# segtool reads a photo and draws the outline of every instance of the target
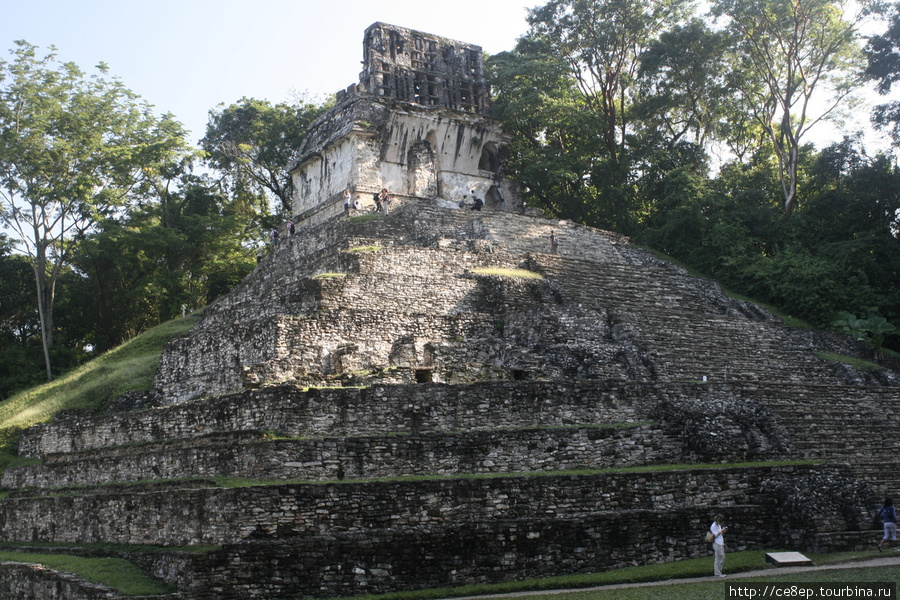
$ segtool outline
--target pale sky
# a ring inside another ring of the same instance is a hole
[[[97,63],[106,62],[112,74],[154,107],[159,115],[169,111],[190,130],[193,143],[204,135],[209,111],[220,103],[231,104],[246,96],[277,102],[291,101],[296,93],[307,93],[315,101],[358,81],[363,53],[362,44],[364,30],[374,22],[381,21],[478,45],[491,54],[513,49],[516,39],[527,31],[526,9],[543,3],[539,0],[161,0],[151,2],[132,0],[0,0],[0,59],[9,60],[14,41],[22,39],[40,47],[41,57],[54,44],[59,61],[75,63],[90,74]]]

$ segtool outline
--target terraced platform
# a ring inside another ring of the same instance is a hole
[[[18,450],[36,463],[5,470],[1,483],[9,495],[0,501],[0,540],[19,548],[56,546],[67,552],[123,555],[180,590],[173,599],[330,597],[558,575],[706,555],[701,535],[716,511],[732,519],[732,548],[844,550],[872,540],[870,513],[883,494],[898,494],[896,471],[870,452],[873,438],[890,454],[899,450],[882,417],[900,408],[897,372],[864,372],[819,357],[821,351],[858,355],[854,342],[839,336],[792,330],[758,306],[730,299],[711,281],[698,279],[604,231],[512,213],[460,211],[424,199],[408,199],[404,207],[376,220],[338,218],[303,230],[284,242],[235,291],[208,308],[189,336],[167,346],[148,407],[105,415],[65,417],[24,431]],[[0,564],[0,585],[39,585],[56,575]],[[547,237],[552,229],[560,239],[559,254],[551,253]]]

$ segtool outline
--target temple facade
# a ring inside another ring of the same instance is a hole
[[[360,198],[363,209],[372,203],[373,195],[386,188],[399,203],[424,198],[445,202],[448,206],[458,206],[461,200],[475,196],[483,200],[487,210],[519,211],[522,206],[517,187],[503,175],[508,140],[491,114],[489,87],[484,78],[481,47],[383,23],[375,23],[365,31],[363,68],[359,82],[338,93],[335,106],[310,128],[308,137],[289,168],[294,186],[293,213],[301,221],[318,222],[343,211],[342,192],[347,189]]]

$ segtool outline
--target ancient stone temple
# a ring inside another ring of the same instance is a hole
[[[494,210],[516,210],[522,206],[515,184],[502,175],[508,143],[497,122],[491,118],[489,90],[484,78],[481,47],[377,22],[365,31],[363,68],[359,83],[338,94],[335,107],[312,126],[307,139],[290,170],[295,190],[293,209],[300,218],[322,220],[343,211],[341,195],[346,188],[360,197],[364,207],[370,206],[373,194],[387,188],[396,199],[425,198],[453,207],[465,196],[477,196]]]
[[[882,417],[900,411],[900,376],[895,369],[860,370],[839,359],[866,353],[846,336],[792,329],[758,305],[728,297],[715,282],[690,275],[617,234],[526,213],[502,174],[503,135],[492,120],[477,47],[378,23],[366,30],[364,76],[310,132],[310,142],[293,167],[299,232],[284,238],[243,283],[206,309],[188,336],[169,343],[162,355],[153,390],[138,404],[97,415],[67,415],[24,431],[17,450],[33,462],[4,470],[0,503],[0,540],[12,549],[125,558],[176,588],[171,600],[297,600],[541,578],[712,555],[702,537],[716,512],[727,515],[730,548],[828,551],[867,547],[878,536],[869,516],[885,494],[898,494],[896,467],[880,457],[900,450],[892,422]],[[33,565],[0,562],[0,598],[120,598],[116,591]],[[339,195],[345,186],[360,194],[389,186],[399,199],[389,214],[344,214]],[[472,188],[489,199],[482,211],[460,208],[455,196]]]

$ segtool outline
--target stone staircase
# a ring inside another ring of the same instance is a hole
[[[707,555],[702,535],[716,511],[733,519],[732,548],[843,549],[871,541],[869,512],[882,494],[899,492],[894,467],[872,453],[873,441],[889,456],[898,450],[886,419],[900,404],[896,373],[872,375],[819,359],[818,350],[854,352],[853,344],[840,337],[792,331],[759,307],[727,298],[714,282],[695,278],[606,232],[514,214],[450,210],[420,200],[376,221],[337,219],[300,231],[280,245],[233,293],[209,307],[189,337],[171,343],[162,357],[152,408],[92,416],[72,415],[30,428],[20,437],[19,453],[39,461],[3,472],[0,505],[0,542],[65,546],[65,552],[96,553],[115,543],[118,552],[179,589],[178,599],[332,597],[557,575]],[[0,581],[41,581],[38,572],[0,565]],[[523,279],[481,269],[527,269],[544,278]],[[560,236],[560,254],[549,254],[549,231]]]

